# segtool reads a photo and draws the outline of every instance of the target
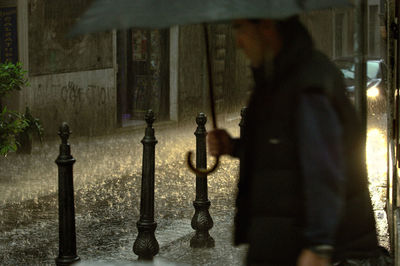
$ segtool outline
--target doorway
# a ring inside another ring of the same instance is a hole
[[[158,121],[170,120],[170,105],[169,80],[170,75],[169,62],[169,30],[152,30],[130,29],[117,32],[117,51],[118,73],[117,77],[118,91],[118,122],[121,127],[139,125],[144,124],[144,117],[148,109],[153,110]]]

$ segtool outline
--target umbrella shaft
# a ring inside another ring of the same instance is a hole
[[[211,62],[210,47],[208,34],[207,25],[206,23],[203,23],[204,33],[205,39],[206,53],[207,69],[208,73],[209,89],[210,104],[211,112],[211,121],[213,126],[213,130],[217,128],[216,116],[215,111],[215,103],[213,85],[214,84],[213,79],[213,74]]]

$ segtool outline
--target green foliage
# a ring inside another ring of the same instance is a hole
[[[18,62],[18,63],[15,64],[7,62],[8,63],[0,64],[0,99],[7,95],[11,92],[17,90],[21,90],[22,87],[28,85],[27,79],[24,77],[26,72],[22,68],[22,64]]]
[[[33,133],[37,133],[38,136],[41,142],[42,142],[43,138],[43,128],[41,125],[40,120],[32,116],[30,109],[27,106],[26,109],[25,114],[21,115],[22,119],[26,120],[27,126],[20,134],[26,134],[30,137],[28,138],[31,139]]]
[[[17,136],[26,129],[29,125],[27,120],[20,113],[8,110],[5,106],[1,111],[0,116],[0,155],[5,156],[10,152],[16,151],[18,143],[17,140]]]
[[[41,142],[42,141],[43,133],[43,129],[38,119],[33,117],[28,107],[24,114],[9,110],[5,107],[3,108],[1,104],[1,99],[9,94],[13,91],[21,90],[25,86],[29,85],[25,76],[26,71],[22,70],[22,64],[20,63],[12,64],[14,63],[4,63],[0,65],[0,155],[5,156],[10,152],[15,152],[21,144],[19,140],[23,139],[24,136],[28,136],[30,140],[32,135],[35,131],[38,135]]]

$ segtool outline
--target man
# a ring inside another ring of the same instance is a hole
[[[346,266],[350,258],[360,262],[371,257],[373,265],[378,265],[380,250],[378,246],[374,218],[369,193],[364,155],[365,151],[359,123],[355,110],[345,95],[345,86],[340,73],[326,57],[314,49],[310,36],[296,16],[283,21],[267,20],[238,20],[234,22],[237,46],[242,49],[250,60],[256,85],[249,102],[245,122],[244,133],[241,139],[232,139],[225,130],[215,130],[208,133],[209,152],[215,156],[226,154],[240,158],[240,176],[235,223],[235,244],[248,243],[247,265],[291,265],[310,266],[329,265],[334,261]]]

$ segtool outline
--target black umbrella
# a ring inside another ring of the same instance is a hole
[[[330,8],[351,6],[348,0],[96,0],[79,21],[69,35],[74,35],[116,29],[133,28],[167,28],[175,25],[179,25],[212,22],[226,22],[231,20],[244,18],[257,19],[267,18],[272,19],[282,19],[308,11]],[[209,81],[209,88],[211,112],[213,128],[217,128],[214,103],[213,82],[207,30],[206,24],[204,24],[204,30],[206,45],[207,61]],[[191,151],[188,154],[188,163],[190,168],[199,175],[205,175],[213,171],[218,167],[219,159],[217,156],[215,165],[209,170],[203,169],[195,169],[191,162]]]

